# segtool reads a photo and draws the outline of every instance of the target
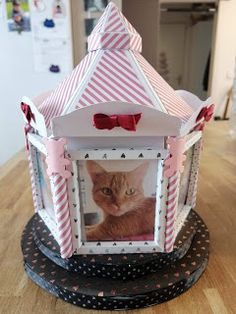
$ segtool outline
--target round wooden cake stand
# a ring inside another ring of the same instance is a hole
[[[103,310],[115,310],[141,308],[164,302],[176,297],[191,287],[199,278],[205,269],[208,261],[209,251],[209,234],[206,226],[202,220],[195,212],[191,212],[187,222],[180,232],[175,247],[175,253],[169,254],[132,254],[91,256],[91,255],[73,257],[62,264],[62,260],[58,252],[58,246],[54,246],[52,236],[37,214],[33,216],[24,230],[22,238],[22,247],[25,269],[28,275],[36,284],[65,301],[84,308]],[[110,267],[122,271],[124,266],[124,276],[114,275],[115,271],[109,276]],[[128,275],[128,271],[134,274],[134,277]],[[144,267],[149,268],[142,274]],[[157,267],[160,262],[161,266]]]

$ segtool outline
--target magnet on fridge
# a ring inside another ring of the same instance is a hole
[[[55,73],[61,72],[60,71],[60,67],[57,65],[53,65],[53,64],[49,67],[49,71]]]
[[[52,28],[55,27],[55,21],[54,23],[53,19],[47,19],[47,17],[44,21],[43,25],[48,28]]]

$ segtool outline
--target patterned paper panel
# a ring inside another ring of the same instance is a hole
[[[201,139],[194,145],[193,156],[192,166],[191,173],[191,178],[189,184],[187,201],[185,202],[193,208],[196,206],[197,190],[198,176],[200,160],[200,156],[202,145],[202,139]]]
[[[53,188],[53,199],[56,217],[58,227],[59,241],[60,249],[62,258],[68,258],[73,254],[72,239],[71,224],[69,211],[68,208],[68,200],[67,185],[66,180],[59,175],[54,175],[51,177]]]
[[[142,40],[140,36],[137,32],[133,27],[122,14],[113,3],[110,3],[97,25],[89,37],[88,42],[88,50],[90,51],[100,49],[130,49],[136,51],[141,52],[142,48]]]
[[[167,151],[166,150],[144,149],[95,149],[97,150],[91,149],[87,149],[89,150],[68,151],[68,152],[67,158],[71,158],[73,160],[95,160],[93,159],[102,160],[132,160],[153,159],[165,159],[167,155]],[[68,157],[69,154],[70,157]]]
[[[88,41],[88,51],[91,51],[99,49],[108,49],[127,50],[129,49],[135,51],[141,52],[142,48],[142,40],[140,36],[135,34],[121,33],[104,33],[98,34],[100,33],[96,34],[93,34],[89,36]]]
[[[191,147],[185,152],[186,158],[185,162],[184,163],[184,169],[183,173],[180,176],[179,189],[179,193],[177,211],[177,216],[181,211],[186,203],[186,201],[188,194],[189,182],[190,182],[192,167],[193,151],[193,147]]]
[[[108,17],[104,24],[103,31],[106,32],[126,32],[127,30],[124,24],[123,18],[122,15],[118,9],[112,4],[111,3],[107,9],[108,13]]]
[[[169,178],[168,186],[167,199],[166,206],[167,204],[166,213],[166,230],[165,247],[165,251],[167,252],[171,252],[173,248],[175,237],[175,224],[176,212],[178,197],[179,176],[179,172],[175,172],[175,174]]]
[[[78,103],[77,108],[91,105],[95,103],[112,101],[116,101],[136,103],[148,106],[153,106],[152,102],[146,93],[143,87],[129,61],[125,52],[126,51],[112,51],[106,50],[103,54],[93,74]]]
[[[60,116],[66,106],[68,101],[80,83],[83,77],[93,60],[96,55],[96,52],[91,52],[85,57],[73,71],[51,94],[42,104],[39,108],[39,111],[43,114],[45,118],[46,126],[49,127],[51,119],[56,116]]]
[[[31,183],[32,193],[34,209],[35,209],[35,212],[37,212],[41,204],[41,201],[38,196],[39,194],[39,188],[36,182],[37,169],[36,156],[36,150],[30,142],[29,146],[29,150],[27,151],[28,155],[29,168]]]
[[[92,33],[94,34],[97,33],[106,32],[129,33],[138,34],[136,30],[134,28],[128,21],[115,5],[111,2],[107,7],[106,9]]]
[[[185,122],[190,118],[193,113],[193,109],[179,96],[177,94],[173,89],[156,71],[144,58],[143,56],[138,53],[133,53],[138,62],[145,76],[146,76],[159,99],[160,99],[162,103],[165,107],[168,113],[174,116],[181,118]]]

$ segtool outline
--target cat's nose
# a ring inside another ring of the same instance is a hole
[[[119,210],[119,206],[115,204],[114,203],[113,207],[115,211],[118,211]]]

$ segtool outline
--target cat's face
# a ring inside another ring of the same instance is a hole
[[[143,179],[145,176],[148,167],[148,163],[143,164],[132,171],[126,172],[108,172],[99,165],[94,161],[87,161],[86,163],[87,169],[93,182],[93,188],[92,192],[95,203],[107,214],[115,216],[120,216],[136,208],[144,198],[143,187]]]

